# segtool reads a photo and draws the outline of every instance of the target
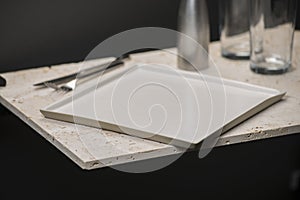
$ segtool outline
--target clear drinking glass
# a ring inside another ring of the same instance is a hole
[[[223,56],[234,59],[249,59],[250,53],[250,46],[249,42],[250,38],[249,29],[249,0],[220,0],[219,3],[220,22],[221,42],[221,51]]]
[[[297,0],[250,0],[250,30],[251,48],[250,67],[255,73],[272,74],[280,74],[288,71],[291,65],[293,42],[297,4]]]

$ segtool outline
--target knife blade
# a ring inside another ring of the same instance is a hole
[[[61,77],[48,80],[33,84],[35,85],[33,86],[45,86],[46,83],[54,83],[58,85],[61,84],[65,83],[77,78],[83,78],[91,75],[111,68],[125,63],[122,61],[123,57],[122,58],[118,58],[111,62],[109,62],[87,69],[81,71],[77,73],[75,73]]]
[[[146,52],[155,50],[159,50],[158,49],[152,48],[140,48],[142,49],[138,49],[130,51],[115,59],[114,61],[103,64],[87,69],[81,71],[77,73],[75,73],[61,77],[45,81],[33,84],[35,85],[33,86],[45,86],[45,84],[50,83],[52,83],[58,85],[71,81],[77,78],[82,78],[94,74],[92,73],[97,73],[119,65],[124,64],[124,62],[123,60],[130,57],[130,53],[131,54]]]

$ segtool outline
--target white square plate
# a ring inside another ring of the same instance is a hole
[[[156,65],[137,65],[127,69],[122,70],[109,76],[104,76],[81,85],[75,90],[73,96],[65,98],[41,110],[45,117],[111,130],[157,141],[187,147],[185,146],[193,147],[209,136],[218,132],[223,132],[238,124],[281,99],[285,94],[276,90],[257,86],[240,82],[222,79],[211,76],[178,70]]]

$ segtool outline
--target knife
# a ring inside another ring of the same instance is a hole
[[[118,58],[111,62],[109,62],[93,67],[83,70],[77,73],[75,73],[61,77],[49,80],[43,81],[44,82],[35,83],[34,86],[44,86],[48,83],[52,83],[57,85],[62,84],[68,82],[77,78],[83,78],[99,72],[112,68],[116,66],[124,64],[124,61],[122,61],[125,57],[123,56],[119,58]]]
[[[35,85],[33,86],[46,86],[48,82],[49,83],[59,85],[73,80],[77,78],[81,78],[86,77],[105,70],[124,64],[124,62],[123,60],[130,57],[130,54],[146,52],[155,50],[159,50],[158,49],[152,48],[142,48],[140,49],[136,49],[124,54],[121,56],[115,59],[114,61],[110,62],[86,69],[81,71],[77,73],[75,73],[61,77],[45,81],[33,84]]]

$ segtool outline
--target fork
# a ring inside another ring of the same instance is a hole
[[[79,72],[77,77],[70,80],[62,85],[57,83],[48,81],[44,82],[44,85],[57,91],[60,92],[66,93],[71,91],[75,89],[77,81],[78,79],[79,81],[79,83],[84,82],[87,80],[91,79],[91,77],[95,77],[95,76],[99,75],[100,72],[105,73],[111,70],[115,67],[121,65],[125,64],[124,63],[122,60],[126,58],[129,58],[129,55],[125,55],[125,56],[118,58],[109,65],[108,66],[105,64],[99,69],[97,69],[91,72],[89,70],[88,73],[85,71]]]
[[[87,69],[82,71],[81,72],[69,75],[52,80],[41,82],[33,85],[35,86],[39,86],[43,85],[50,88],[54,89],[57,91],[68,92],[74,90],[76,86],[76,82],[77,78],[83,78],[87,77],[92,76],[98,73],[106,70],[111,69],[117,66],[124,64],[124,60],[126,59],[130,59],[130,54],[139,53],[156,50],[158,49],[150,48],[143,48],[141,49],[133,50],[128,52],[117,58],[107,66],[107,63],[96,67],[92,67],[91,69]],[[59,85],[63,83],[66,83],[60,86]]]
[[[34,86],[44,86],[57,90],[67,90],[65,91],[73,90],[75,87],[77,78],[85,78],[106,70],[124,64],[123,60],[129,57],[129,55],[124,55],[120,57],[109,63],[105,63],[91,68],[85,69],[77,73],[75,73],[62,77],[34,84]],[[62,84],[65,83],[63,86],[58,86]]]
[[[56,91],[63,92],[68,92],[74,90],[76,86],[76,79],[72,80],[66,83],[61,86],[58,86],[57,84],[49,82],[45,83],[45,86],[56,90]]]
[[[58,86],[57,84],[50,82],[46,82],[44,83],[46,87],[51,88],[58,92],[68,92],[75,89],[76,82],[75,81],[77,80],[73,80],[71,81],[61,86]],[[73,84],[74,86],[72,87],[67,86],[69,85],[68,83],[70,83],[73,82],[72,86]]]
[[[68,79],[66,83],[60,86],[59,82],[56,83],[56,82],[47,81],[43,82],[43,85],[49,88],[51,88],[57,91],[62,92],[68,92],[74,90],[76,86],[76,82],[78,78],[83,79],[83,78],[87,79],[88,77],[92,77],[103,71],[108,70],[117,66],[124,64],[124,63],[122,60],[129,57],[129,55],[126,55],[116,59],[107,66],[107,64],[104,64],[98,69],[95,68],[91,70],[90,69],[86,70],[82,70],[84,71],[78,73],[77,75],[75,74],[70,75],[70,77],[67,76],[67,80]]]

